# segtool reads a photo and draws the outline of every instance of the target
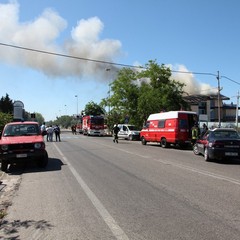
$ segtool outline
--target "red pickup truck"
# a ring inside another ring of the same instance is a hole
[[[46,167],[48,163],[48,154],[45,148],[45,143],[39,127],[38,123],[33,121],[26,121],[24,122],[12,122],[5,125],[3,130],[0,136],[0,154],[1,170],[6,172],[8,168],[8,164],[17,163],[22,160],[28,160],[33,161],[31,160],[37,161],[39,167]]]

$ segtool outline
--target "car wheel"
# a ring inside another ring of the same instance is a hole
[[[205,148],[204,153],[204,157],[205,161],[210,161],[208,150],[209,149]]]
[[[167,148],[168,146],[168,144],[166,138],[162,138],[161,141],[161,147],[163,148]]]
[[[38,166],[42,168],[45,168],[47,166],[48,162],[48,156],[47,151],[42,158],[38,161]]]
[[[141,139],[141,141],[142,145],[146,145],[147,142],[143,136]]]
[[[193,151],[195,155],[199,155],[199,151],[197,145],[198,144],[194,144],[193,149]]]
[[[7,161],[2,160],[1,165],[1,171],[6,172],[7,171],[8,163]]]

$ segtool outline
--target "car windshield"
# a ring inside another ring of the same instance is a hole
[[[37,135],[39,134],[39,130],[38,125],[34,124],[15,124],[13,125],[7,125],[4,131],[3,136],[24,136],[33,135]]]
[[[212,132],[212,134],[211,134],[214,139],[240,139],[239,134],[237,132],[233,131],[214,131],[216,132]]]

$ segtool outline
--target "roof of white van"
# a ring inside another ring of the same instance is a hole
[[[167,112],[156,113],[149,115],[149,116],[147,120],[156,120],[168,118],[177,118],[179,113],[195,114],[197,114],[196,112],[188,111],[171,111]]]

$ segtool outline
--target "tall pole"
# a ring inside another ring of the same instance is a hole
[[[239,99],[239,92],[238,90],[237,98],[236,111],[236,128],[238,131],[238,113]]]
[[[76,117],[78,114],[78,95],[75,95],[75,96],[77,99],[77,112]]]
[[[109,82],[109,90],[108,103],[108,116],[110,113],[110,103],[111,91],[110,80]],[[106,71],[110,71],[112,69],[108,68],[107,67]]]
[[[220,87],[220,83],[219,70],[217,75],[218,85],[218,126],[220,129],[221,125],[221,118],[220,103],[220,91],[221,91]]]

